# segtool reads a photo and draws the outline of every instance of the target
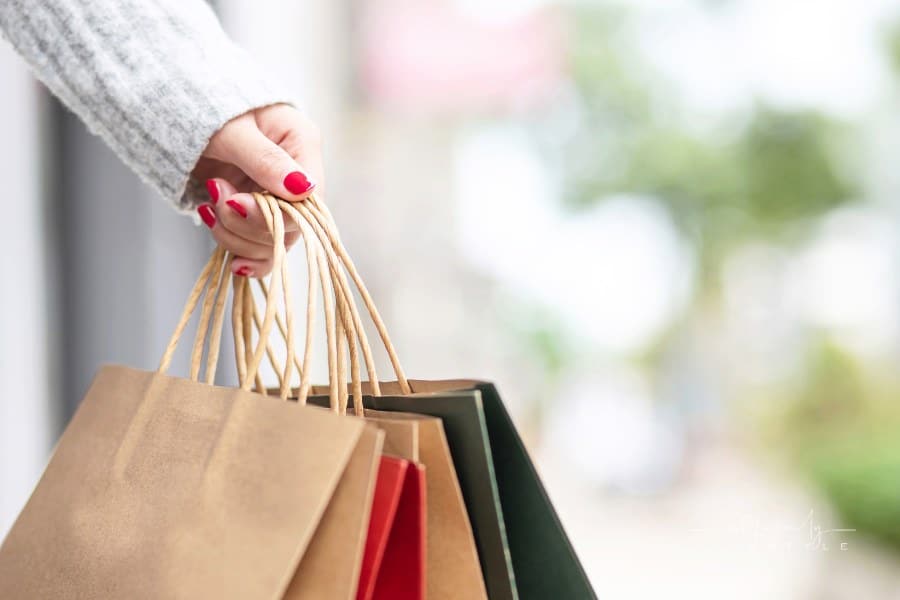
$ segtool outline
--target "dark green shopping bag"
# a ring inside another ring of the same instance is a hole
[[[551,598],[570,600],[591,600],[596,596],[563,528],[531,460],[494,386],[489,383],[470,381],[411,381],[413,396],[390,395],[365,398],[366,405],[377,410],[416,413],[438,417],[442,419],[474,532],[489,595],[492,600],[544,600]],[[398,387],[382,383],[382,394],[399,393]]]

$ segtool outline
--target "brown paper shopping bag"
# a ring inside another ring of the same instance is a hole
[[[64,435],[34,493],[0,549],[0,598],[277,598],[286,587],[365,429],[362,423],[237,390],[229,390],[123,367],[105,367],[100,371]]]
[[[443,427],[440,419],[408,413],[389,413],[366,409],[365,419],[385,431],[385,452],[424,464],[426,469],[427,492],[427,599],[450,600],[457,598],[486,599],[487,594],[469,519]]]
[[[372,427],[366,427],[350,461],[343,477],[320,523],[315,536],[300,563],[284,596],[285,600],[351,599],[355,597],[368,523],[368,519],[377,471],[377,467],[383,434]]]
[[[242,390],[210,386],[214,373],[229,265],[219,250],[194,289],[158,372],[149,373],[123,367],[102,368],[59,442],[43,476],[0,549],[0,598],[30,599],[61,598],[232,598],[236,599],[281,598],[289,588],[302,590],[295,597],[352,599],[383,434],[361,420],[290,402],[249,392],[264,348],[235,350],[243,377]],[[164,375],[172,350],[205,287],[207,291],[191,372],[191,381]],[[338,554],[337,562],[351,562],[350,575],[334,587],[332,571],[315,568]],[[205,383],[199,383],[201,340],[214,311]],[[269,333],[275,306],[267,309],[261,330]],[[233,321],[245,328],[250,322],[245,318]],[[341,544],[325,544],[323,540],[342,540]]]

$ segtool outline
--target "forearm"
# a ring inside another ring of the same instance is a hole
[[[188,209],[194,200],[183,195],[189,174],[211,136],[228,120],[253,108],[288,100],[267,85],[247,55],[226,37],[210,7],[200,0],[6,0],[0,3],[0,29],[48,88],[107,142],[126,164],[179,208]]]

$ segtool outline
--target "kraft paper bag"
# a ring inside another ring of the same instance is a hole
[[[0,548],[0,598],[20,599],[71,598],[188,599],[205,598],[264,599],[281,598],[298,569],[319,558],[313,551],[327,531],[326,520],[336,489],[368,489],[356,495],[357,509],[370,499],[374,473],[364,468],[377,462],[381,435],[363,421],[253,393],[218,387],[123,367],[102,368],[61,439],[37,487]],[[355,589],[344,595],[316,596],[320,598],[352,598]],[[330,572],[315,572],[308,579],[328,578]]]
[[[385,432],[384,454],[398,457],[422,464],[425,468],[427,492],[426,496],[427,534],[427,597],[431,600],[455,600],[459,598],[470,600],[487,600],[488,596],[472,528],[443,426],[440,419],[425,415],[367,410],[364,419]],[[328,401],[326,397],[310,397],[309,402],[324,406]],[[313,392],[322,394],[324,388],[316,386]]]
[[[420,415],[367,410],[365,419],[385,431],[385,452],[424,464],[426,471],[427,499],[427,597],[431,600],[450,600],[461,598],[475,600],[488,598],[471,524],[441,419]],[[405,445],[409,447],[415,445],[414,451],[402,452],[400,448],[404,440],[409,440]],[[404,433],[404,427],[408,431],[413,425],[415,433]],[[386,449],[392,444],[392,452]]]
[[[363,432],[340,482],[328,506],[316,532],[284,596],[285,600],[325,600],[354,599],[356,595],[371,507],[377,479],[377,472],[383,440],[383,433],[368,425]]]

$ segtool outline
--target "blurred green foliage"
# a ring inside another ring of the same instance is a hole
[[[629,193],[653,197],[664,205],[698,252],[703,281],[716,272],[722,260],[735,246],[756,238],[780,239],[802,233],[804,224],[858,195],[857,184],[840,169],[836,150],[847,146],[853,128],[812,110],[787,111],[758,103],[748,109],[717,117],[719,126],[697,127],[661,75],[642,62],[628,38],[628,14],[591,5],[578,5],[573,20],[575,35],[571,51],[571,71],[576,88],[577,123],[562,144],[561,170],[568,202],[575,207],[590,206],[614,194]]]
[[[900,551],[900,435],[900,408],[895,400],[900,394],[900,382],[889,374],[877,376],[846,351],[822,340],[808,358],[807,376],[785,394],[775,406],[776,410],[770,417],[776,448],[787,448],[791,459],[827,496],[845,524]]]
[[[812,479],[828,497],[846,526],[883,543],[896,551],[900,549],[900,442],[896,438],[896,434],[875,436],[858,434],[852,436],[845,434],[836,439],[828,438],[811,448],[802,465]]]
[[[581,2],[572,6],[574,35],[570,64],[574,93],[566,112],[578,115],[562,138],[551,127],[540,145],[553,148],[569,206],[577,211],[617,194],[638,194],[656,199],[664,205],[699,259],[697,295],[689,310],[702,312],[717,304],[719,271],[728,254],[745,243],[761,240],[787,247],[802,240],[818,219],[834,208],[864,196],[847,155],[855,140],[859,124],[841,122],[815,110],[788,110],[757,102],[710,120],[691,114],[662,76],[640,60],[627,12]],[[788,382],[776,393],[780,400],[768,424],[782,458],[786,456],[827,495],[848,526],[900,548],[900,409],[893,400],[900,396],[900,381],[875,377],[849,353],[826,341],[813,341],[798,381]],[[891,60],[900,74],[900,27],[894,27],[886,45]],[[545,353],[556,345],[538,336]],[[669,331],[661,340],[678,338]],[[558,360],[549,361],[558,370]]]

